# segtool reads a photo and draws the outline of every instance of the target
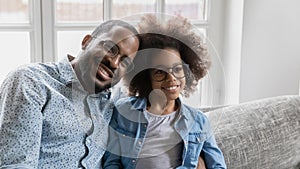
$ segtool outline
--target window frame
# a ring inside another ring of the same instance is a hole
[[[55,20],[56,19],[55,10],[56,0],[28,0],[29,10],[29,23],[11,24],[0,24],[0,31],[8,31],[25,32],[29,32],[30,36],[30,56],[31,62],[53,62],[58,60],[58,45],[57,37],[59,31],[81,31],[92,30],[99,24],[94,22],[88,23],[56,23]],[[198,28],[205,29],[205,37],[206,35],[210,20],[211,0],[204,0],[205,6],[205,16],[204,20],[191,20],[192,24]],[[103,22],[112,18],[112,0],[103,0]],[[208,84],[208,80],[203,79],[199,87],[201,94],[199,105],[207,105],[207,99],[202,99],[210,96],[203,94],[203,90],[207,89]],[[155,8],[155,12],[161,13],[165,13],[165,0],[156,0]]]
[[[60,31],[89,30],[88,29],[92,30],[93,28],[97,26],[97,23],[55,23],[55,1],[35,0],[28,0],[29,10],[29,23],[20,23],[0,24],[0,31],[3,32],[8,31],[25,32],[29,32],[30,36],[30,54],[31,62],[40,62],[57,61],[57,32]],[[193,25],[197,27],[206,29],[209,24],[210,4],[210,0],[204,0],[206,10],[205,21],[192,21]],[[103,22],[112,18],[112,0],[103,0]],[[165,13],[165,0],[156,0],[156,12]]]
[[[30,57],[30,61],[33,62],[38,62],[43,61],[42,56],[42,36],[41,31],[42,29],[41,18],[40,1],[30,0],[28,0],[28,19],[29,19],[28,23],[1,23],[0,26],[0,31],[3,32],[28,32],[29,34]]]

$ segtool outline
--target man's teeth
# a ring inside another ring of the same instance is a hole
[[[104,75],[109,76],[109,75],[101,66],[99,70],[100,70]]]
[[[173,86],[171,87],[167,87],[164,89],[169,90],[174,90],[178,87],[177,86]]]

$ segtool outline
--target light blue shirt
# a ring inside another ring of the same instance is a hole
[[[135,167],[144,143],[149,124],[146,113],[147,100],[145,99],[133,97],[127,97],[129,98],[120,99],[115,106],[113,113],[112,119],[109,126],[109,134],[108,147],[103,158],[104,162],[103,168],[108,169],[116,169],[120,168],[129,169],[134,169]],[[226,167],[223,155],[216,142],[207,117],[200,111],[189,106],[182,104],[179,99],[180,108],[178,116],[174,123],[174,127],[176,131],[180,136],[183,142],[183,152],[178,156],[181,156],[182,162],[176,169],[191,168],[189,169],[196,168],[198,163],[198,159],[201,153],[203,153],[203,157],[207,168],[216,168],[225,169]],[[164,169],[164,165],[160,167]]]
[[[108,123],[111,117],[111,110],[112,104],[108,103],[110,98],[110,92],[106,91],[98,94],[89,94],[84,91],[76,76],[68,59],[67,58],[59,63],[33,64],[22,67],[10,73],[0,88],[0,168],[27,168],[64,169],[85,168],[89,169],[100,168],[100,162],[105,150],[107,138],[107,129]]]

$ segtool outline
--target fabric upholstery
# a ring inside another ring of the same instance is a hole
[[[218,109],[206,113],[211,123],[218,144],[224,155],[227,166],[230,169],[242,168],[257,169],[300,169],[300,96],[278,96],[249,102]]]

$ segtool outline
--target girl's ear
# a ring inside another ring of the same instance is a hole
[[[82,50],[85,50],[90,41],[91,41],[92,37],[91,35],[86,35],[83,39],[81,44]]]

